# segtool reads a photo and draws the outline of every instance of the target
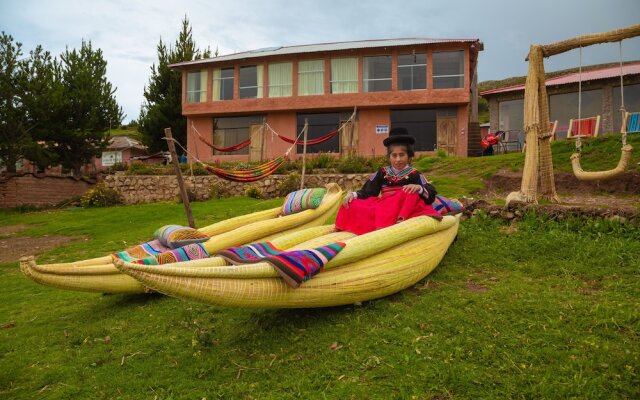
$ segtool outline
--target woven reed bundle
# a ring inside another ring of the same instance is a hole
[[[94,266],[86,266],[80,268],[96,269],[93,273],[84,274],[72,269],[67,274],[61,273],[54,273],[41,266],[37,266],[33,257],[28,257],[20,260],[20,267],[23,274],[35,282],[51,287],[69,290],[80,291],[106,293],[117,293],[121,294],[134,293],[141,293],[145,292],[145,287],[139,282],[124,274],[120,273],[112,265]]]
[[[595,171],[589,172],[582,169],[580,162],[580,153],[574,153],[571,157],[571,161],[574,174],[577,179],[584,181],[606,180],[619,175],[625,171],[631,158],[632,147],[629,143],[623,146],[621,153],[621,157],[616,167],[613,169],[602,171]]]
[[[414,284],[431,272],[439,263],[457,234],[459,219],[453,217],[452,224],[443,230],[413,239],[406,239],[413,236],[411,229],[398,233],[407,241],[375,255],[367,255],[340,267],[326,269],[296,289],[292,289],[278,277],[227,279],[219,278],[160,275],[152,271],[143,269],[130,269],[126,271],[146,285],[166,294],[186,299],[212,304],[239,307],[264,308],[304,308],[342,305],[369,300],[385,296],[406,288]],[[371,250],[384,243],[372,243],[370,237],[368,243],[360,242],[360,246],[368,246]],[[416,226],[406,224],[405,228]]]
[[[322,225],[284,234],[280,237],[273,240],[272,243],[275,247],[285,250],[289,249],[297,245],[329,236],[335,233],[335,225]],[[161,273],[166,270],[174,270],[178,276],[189,276],[190,272],[189,268],[205,271],[209,268],[220,269],[219,267],[228,267],[229,263],[223,258],[218,256],[208,258],[181,262],[164,264],[156,266],[150,265],[142,267],[152,271]],[[117,267],[120,271],[124,268],[137,268],[142,265],[128,262],[114,257],[112,266]]]
[[[447,229],[455,224],[457,220],[454,216],[445,216],[441,222],[422,215],[384,229],[357,236],[350,233],[340,232],[333,233],[303,242],[302,240],[290,248],[281,245],[282,242],[277,239],[272,242],[276,247],[289,250],[306,249],[317,247],[338,241],[343,241],[346,246],[338,255],[325,265],[324,270],[341,266],[385,251],[409,240],[428,235]],[[190,261],[156,266],[144,266],[119,260],[114,260],[118,268],[126,273],[133,271],[141,271],[166,276],[245,279],[252,278],[266,278],[278,276],[272,266],[265,262],[246,265],[235,265],[220,267],[219,263],[207,266],[212,268],[201,268],[203,264],[194,264]],[[292,234],[293,237],[306,235],[304,231]]]
[[[111,255],[69,263],[37,265],[33,257],[25,257],[20,260],[20,268],[24,275],[38,283],[63,289],[104,293],[142,293],[146,290],[140,283],[117,270],[113,264]],[[216,223],[204,228],[209,232],[220,232],[213,238],[219,238],[224,244],[216,247],[225,248],[244,244],[276,233],[293,232],[313,226],[323,225],[340,204],[342,191],[337,184],[328,184],[327,192],[318,208],[314,210],[307,210],[290,216],[275,218],[280,212],[280,207],[236,217]]]

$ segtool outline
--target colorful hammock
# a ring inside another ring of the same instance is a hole
[[[273,160],[252,169],[246,170],[226,170],[208,165],[203,164],[208,171],[224,179],[239,182],[253,182],[261,179],[273,173],[283,164],[285,160],[283,156],[280,156]]]
[[[322,143],[334,137],[340,130],[335,130],[330,132],[325,135],[318,138],[312,139],[307,139],[307,145],[314,145]],[[305,140],[293,139],[283,136],[276,134],[280,139],[290,144],[303,145]]]
[[[208,146],[214,150],[221,152],[233,152],[239,150],[248,146],[251,142],[250,138],[244,141],[234,145],[227,147],[217,147],[200,134],[197,130],[195,130],[200,140]]]

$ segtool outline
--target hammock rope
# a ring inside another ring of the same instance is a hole
[[[607,180],[618,176],[626,170],[631,157],[633,147],[627,143],[626,131],[622,133],[621,141],[622,141],[621,155],[618,163],[616,167],[612,169],[603,171],[583,171],[580,160],[582,148],[581,137],[581,129],[582,125],[581,116],[581,95],[582,81],[581,77],[582,67],[582,46],[580,46],[579,53],[579,83],[578,114],[578,134],[576,138],[576,153],[572,154],[570,158],[574,174],[576,178],[582,181],[586,181]],[[621,110],[623,117],[626,112],[624,102],[623,67],[622,40],[619,41],[620,57],[621,105]]]
[[[340,132],[341,128],[339,128],[324,135],[320,137],[308,140],[307,141],[308,146],[322,143],[331,139],[337,135]],[[269,124],[265,124],[267,128],[271,131],[272,135],[276,136],[280,139],[288,143],[296,145],[303,145],[305,140],[294,139],[278,134]]]

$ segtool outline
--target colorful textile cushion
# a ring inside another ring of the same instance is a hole
[[[174,249],[169,249],[163,252],[146,256],[147,257],[134,258],[130,257],[126,252],[114,253],[112,257],[121,259],[127,262],[145,265],[159,265],[201,259],[210,257],[203,245],[199,243],[194,243]]]
[[[326,193],[326,189],[322,188],[313,188],[309,189],[303,189],[290,193],[285,199],[281,213],[282,216],[293,214],[304,210],[317,208],[320,204],[323,198]]]
[[[162,244],[159,240],[155,240],[136,246],[132,247],[120,252],[113,254],[113,257],[129,262],[133,262],[139,259],[145,258],[150,256],[154,257],[170,249]]]
[[[275,247],[269,242],[262,242],[249,245],[231,248],[218,252],[218,255],[223,257],[233,264],[248,264],[260,262],[267,262],[272,266],[289,286],[296,288],[322,270],[325,264],[334,257],[345,247],[345,243],[339,242],[316,248],[307,250],[285,251],[281,251]]]
[[[459,201],[455,200],[449,199],[445,197],[437,195],[435,200],[432,205],[434,209],[442,215],[455,215],[464,212],[464,207]]]
[[[155,231],[154,235],[157,240],[168,248],[175,249],[189,244],[205,242],[209,237],[193,228],[176,225],[165,225]]]

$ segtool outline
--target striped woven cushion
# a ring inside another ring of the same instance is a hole
[[[289,215],[308,209],[314,209],[318,207],[326,193],[326,189],[322,188],[313,188],[311,189],[303,189],[290,193],[285,199],[281,213],[281,215]]]
[[[154,235],[158,241],[168,248],[175,249],[189,244],[205,242],[209,237],[193,228],[176,225],[165,225],[155,231]]]
[[[432,205],[435,210],[442,215],[453,215],[461,213],[464,211],[464,207],[459,201],[455,200],[449,199],[443,196],[437,195],[435,200]]]

